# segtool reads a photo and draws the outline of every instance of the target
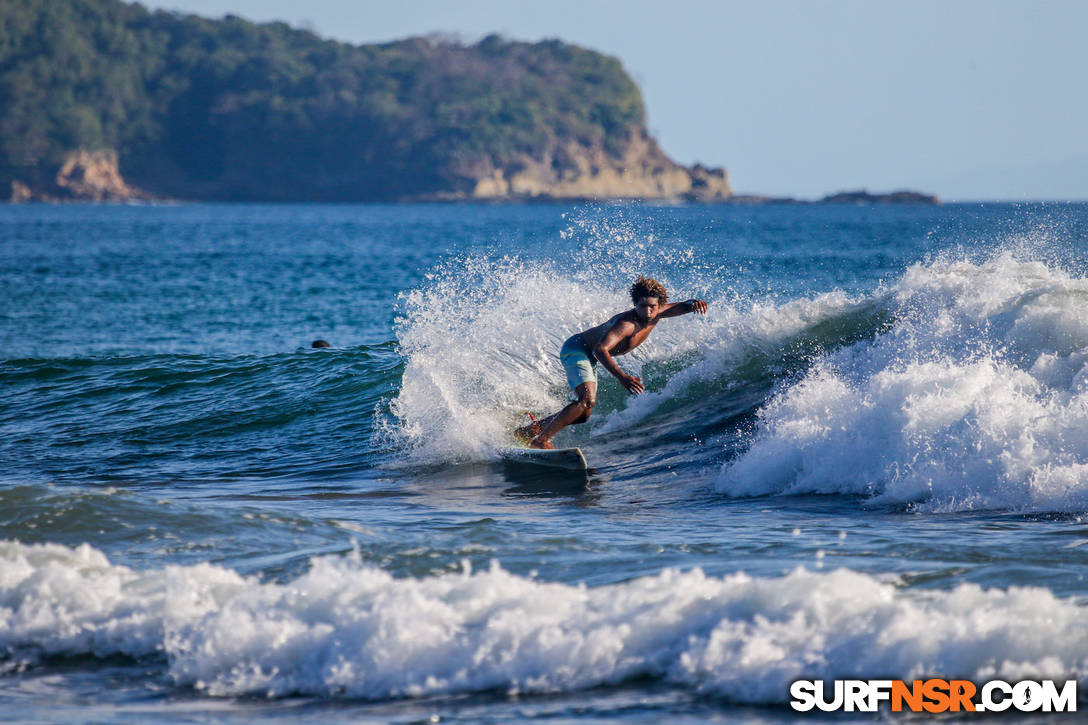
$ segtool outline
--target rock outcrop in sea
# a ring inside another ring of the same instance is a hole
[[[928,205],[940,205],[941,201],[938,196],[911,190],[901,190],[885,193],[875,193],[864,190],[832,193],[816,200],[799,199],[794,197],[782,197],[754,194],[734,194],[726,200],[729,204],[745,205],[798,204],[843,204],[866,205],[905,204]]]
[[[854,191],[842,191],[822,197],[821,202],[826,203],[853,204],[916,204],[931,205],[940,204],[938,196],[910,190],[899,190],[887,193],[873,193],[863,189]]]

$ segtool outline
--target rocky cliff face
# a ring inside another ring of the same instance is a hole
[[[619,155],[610,154],[600,147],[587,147],[570,140],[555,143],[536,159],[526,155],[514,162],[498,166],[488,159],[461,170],[462,175],[474,182],[468,194],[444,194],[444,198],[498,199],[667,199],[705,201],[726,200],[732,193],[724,168],[712,169],[699,165],[689,168],[677,164],[667,157],[644,129],[637,127],[629,130]]]
[[[119,172],[117,151],[112,150],[89,151],[81,149],[68,153],[54,176],[48,183],[36,185],[18,180],[12,180],[10,202],[40,201],[62,202],[67,201],[115,202],[150,199],[149,194],[126,183]]]
[[[569,200],[658,199],[712,202],[730,199],[732,192],[725,169],[701,166],[685,167],[675,163],[664,154],[653,139],[639,128],[630,132],[621,155],[613,155],[598,147],[587,147],[572,141],[558,142],[540,158],[524,156],[516,162],[498,166],[488,159],[476,162],[460,170],[469,191],[450,191],[437,194],[432,198],[447,200]],[[89,151],[81,149],[68,154],[54,176],[46,183],[37,185],[19,180],[12,181],[10,201],[16,203],[35,201],[58,202],[74,201],[97,202],[118,202],[153,199],[153,195],[127,183],[120,174],[117,151],[111,150]]]

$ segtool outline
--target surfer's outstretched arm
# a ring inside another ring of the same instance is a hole
[[[706,314],[709,305],[705,301],[696,299],[690,299],[685,301],[666,304],[663,309],[658,315],[659,318],[673,317],[694,312],[700,314]]]

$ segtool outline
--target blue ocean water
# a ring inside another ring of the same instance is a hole
[[[0,719],[47,721],[507,721],[793,720],[787,686],[797,678],[941,676],[1088,679],[1088,264],[1088,205],[766,206],[540,205],[326,205],[0,206]],[[583,447],[592,469],[588,477],[508,465],[497,455],[526,409],[542,415],[560,408],[567,392],[556,354],[563,339],[627,307],[626,288],[639,273],[663,280],[676,300],[697,296],[711,303],[708,316],[668,319],[621,365],[642,377],[648,392],[633,398],[605,374],[593,420],[563,432],[556,442]]]

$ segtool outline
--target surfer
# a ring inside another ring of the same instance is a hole
[[[669,303],[666,288],[656,280],[640,276],[629,289],[634,308],[616,315],[602,324],[574,335],[565,341],[560,350],[560,360],[566,372],[572,402],[555,414],[515,430],[515,436],[533,448],[555,448],[550,441],[564,426],[588,422],[596,401],[597,377],[595,368],[598,362],[615,377],[628,392],[637,395],[645,391],[641,378],[626,374],[612,358],[630,352],[645,340],[660,319],[694,312],[705,314],[709,305],[703,300],[691,299],[677,303]]]

